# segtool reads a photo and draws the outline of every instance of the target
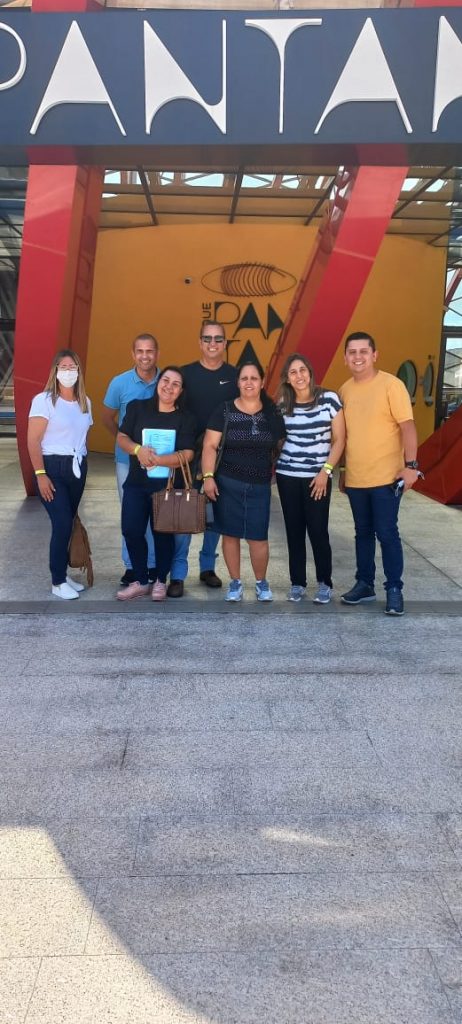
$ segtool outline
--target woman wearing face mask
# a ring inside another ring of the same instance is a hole
[[[215,528],[223,537],[223,555],[231,578],[225,600],[235,602],[242,600],[243,588],[240,577],[240,538],[245,539],[249,546],[250,558],[256,581],[256,597],[258,601],[272,601],[273,595],[266,577],[269,555],[268,534],[270,507],[272,467],[275,449],[279,449],[285,436],[284,421],[276,407],[263,390],[263,369],[254,360],[240,365],[237,382],[239,396],[234,401],[224,403],[216,409],[210,418],[204,440],[202,463],[205,494],[214,502]],[[217,451],[223,443],[222,457],[215,476]]]
[[[34,397],[29,415],[28,438],[28,450],[35,474],[39,496],[50,518],[52,529],[49,562],[52,579],[52,595],[65,600],[76,599],[84,587],[68,576],[68,549],[74,520],[85,485],[87,470],[87,453],[86,442],[88,431],[92,423],[91,404],[85,390],[82,366],[76,352],[63,348],[54,358],[45,390]]]

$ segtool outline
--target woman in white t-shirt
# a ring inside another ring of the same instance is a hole
[[[52,580],[52,595],[67,600],[75,599],[84,586],[68,577],[68,549],[74,520],[85,485],[87,470],[87,451],[86,442],[88,431],[93,422],[90,401],[86,394],[82,366],[76,353],[69,349],[62,349],[54,358],[45,390],[34,397],[29,415],[28,449],[36,478],[39,496],[50,518],[52,526],[49,561]]]

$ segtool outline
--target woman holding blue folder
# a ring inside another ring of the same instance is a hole
[[[154,396],[149,399],[129,402],[117,436],[117,444],[130,455],[130,468],[123,490],[122,513],[122,529],[135,575],[135,581],[117,592],[117,599],[125,601],[148,595],[151,589],[148,580],[146,529],[149,522],[153,531],[156,555],[157,580],[152,587],[152,601],[163,601],[166,597],[166,580],[170,570],[174,546],[174,535],[155,532],[152,515],[152,495],[165,487],[170,469],[180,465],[179,452],[189,461],[193,458],[196,430],[194,417],[182,409],[183,377],[181,370],[175,366],[168,366],[160,374]]]

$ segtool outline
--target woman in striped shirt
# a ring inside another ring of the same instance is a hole
[[[345,442],[345,424],[341,401],[336,393],[316,386],[312,366],[303,355],[296,353],[288,358],[282,370],[279,398],[287,433],[287,437],[276,465],[276,478],[285,524],[289,554],[289,568],[291,583],[288,600],[300,601],[306,593],[306,533],[309,538],[313,554],[318,587],[313,599],[315,603],[328,604],[332,595],[332,557],[328,529],[328,521],[333,469],[341,457]]]

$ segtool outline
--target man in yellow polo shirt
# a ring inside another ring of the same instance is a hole
[[[375,600],[375,550],[377,537],[381,546],[386,595],[386,614],[398,616],[404,613],[402,590],[403,554],[398,528],[398,514],[402,493],[412,487],[418,478],[417,437],[409,395],[403,383],[395,376],[376,369],[377,352],[374,339],[366,332],[354,332],[345,341],[345,362],[352,376],[340,389],[346,423],[346,441],[344,467],[341,471],[340,489],[348,494],[355,525],[356,569],[356,583],[341,599],[343,603],[354,605]]]

